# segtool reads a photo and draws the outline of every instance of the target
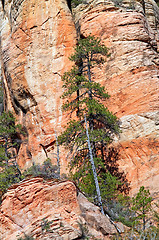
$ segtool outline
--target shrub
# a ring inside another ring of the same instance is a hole
[[[34,238],[32,236],[24,234],[24,237],[21,237],[16,240],[34,240]]]
[[[71,3],[71,8],[75,8],[76,7],[80,4],[85,3],[84,0],[72,0]]]
[[[44,179],[49,179],[53,178],[55,179],[59,179],[59,176],[58,169],[57,165],[52,165],[51,161],[52,160],[48,159],[47,160],[46,159],[42,165],[36,164],[38,165],[34,164],[28,169],[24,172],[24,176],[31,175],[34,177],[40,176],[41,177],[46,178]]]
[[[16,154],[20,145],[21,141],[20,142],[19,134],[22,133],[21,126],[22,125],[17,124],[13,115],[11,112],[3,112],[0,116],[0,200],[2,196],[5,192],[6,192],[9,186],[14,183],[18,182],[22,179],[21,172],[16,161]]]
[[[16,170],[18,169],[14,166],[9,166],[9,167],[4,169],[0,174],[0,202],[2,197],[2,196],[12,184],[17,183],[21,180],[22,180],[23,176],[20,176],[18,171]]]

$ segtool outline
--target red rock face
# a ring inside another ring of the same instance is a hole
[[[92,34],[101,39],[104,44],[108,47],[111,54],[104,65],[94,69],[94,76],[96,80],[106,87],[111,97],[105,104],[120,118],[122,132],[119,139],[117,140],[121,155],[120,166],[127,174],[128,180],[131,181],[132,192],[136,191],[141,184],[150,187],[154,195],[157,191],[158,176],[157,172],[159,158],[158,151],[159,121],[158,95],[159,82],[158,78],[159,74],[158,67],[159,61],[157,49],[158,37],[158,28],[156,19],[159,19],[159,10],[153,1],[146,1],[146,14],[143,14],[143,8],[139,3],[135,3],[135,10],[132,10],[129,1],[122,7],[115,6],[113,2],[104,3],[99,1],[93,1],[88,5],[81,5],[74,10],[75,23],[78,29],[83,36],[87,36]],[[26,127],[27,135],[24,139],[19,152],[19,162],[20,166],[25,168],[34,162],[39,163],[49,157],[56,163],[53,153],[56,151],[54,130],[60,133],[67,121],[67,114],[61,111],[62,101],[60,97],[62,93],[62,86],[61,75],[70,68],[72,63],[68,60],[68,56],[73,52],[73,48],[76,43],[76,34],[75,25],[66,3],[59,0],[54,1],[31,1],[26,0],[8,3],[10,2],[6,1],[5,10],[5,16],[1,13],[1,50],[3,75],[5,87],[7,108],[13,110],[22,124]],[[62,172],[65,172],[67,163],[64,156],[65,151],[61,149],[61,160]]]
[[[7,108],[15,112],[21,124],[26,127],[27,135],[23,140],[19,153],[19,163],[21,167],[26,167],[32,164],[32,161],[39,163],[49,157],[56,162],[56,158],[51,155],[55,142],[55,131],[60,132],[62,127],[65,122],[66,116],[61,109],[62,101],[60,97],[62,92],[62,86],[61,75],[71,67],[71,63],[68,59],[76,43],[76,33],[71,14],[66,2],[56,1],[41,1],[33,0],[32,2],[27,0],[23,1],[14,1],[9,4],[6,0],[5,11],[7,12],[3,15],[1,38],[2,61],[4,84],[5,82],[6,100]],[[62,169],[66,167],[66,163],[61,162]],[[44,147],[48,151],[48,155],[45,154]],[[10,18],[8,15],[11,10]]]
[[[147,19],[143,14],[140,6],[140,11],[125,10],[127,8],[116,8],[112,3],[104,5],[101,1],[93,1],[91,5],[84,9],[79,6],[76,11],[76,21],[80,27],[80,33],[85,37],[92,34],[100,38],[105,45],[109,48],[110,56],[104,66],[94,69],[94,79],[104,85],[111,97],[106,103],[109,109],[119,117],[121,121],[121,128],[122,132],[117,144],[119,148],[120,156],[120,169],[125,171],[128,179],[131,183],[132,193],[135,193],[142,184],[150,188],[150,192],[154,194],[158,192],[158,185],[159,177],[158,173],[159,161],[159,104],[159,76],[158,65],[159,61],[157,49],[157,26],[155,27],[153,22],[149,15],[152,9],[147,10]]]
[[[42,235],[41,225],[44,221],[42,219],[46,218],[49,222],[53,221],[53,228],[59,229],[59,230],[67,226],[67,231],[64,230],[63,234],[74,234],[74,238],[80,236],[79,226],[77,222],[79,221],[80,210],[77,199],[75,186],[70,182],[64,182],[60,184],[48,182],[44,183],[43,179],[39,178],[34,178],[36,179],[27,180],[22,184],[15,186],[15,189],[10,190],[6,195],[0,210],[0,217],[1,227],[0,225],[1,232],[0,236],[4,239],[18,239],[15,237],[24,233],[30,235],[34,235],[38,240],[40,235]]]
[[[0,238],[7,240],[15,240],[19,237],[22,237],[25,232],[26,235],[33,236],[36,240],[48,239],[67,240],[67,239],[71,240],[79,238],[82,236],[82,232],[79,223],[85,225],[86,221],[91,234],[100,239],[106,240],[109,233],[113,235],[116,231],[115,227],[110,222],[108,218],[100,213],[99,208],[91,203],[80,193],[77,198],[77,191],[75,185],[69,181],[58,182],[48,181],[38,177],[36,178],[28,179],[18,184],[13,185],[4,196],[2,204],[0,208]],[[42,233],[42,227],[47,220],[50,224],[50,228],[48,232],[44,228]],[[81,209],[83,212],[83,217],[82,214]]]

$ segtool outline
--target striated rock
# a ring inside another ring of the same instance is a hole
[[[116,142],[115,146],[119,147],[120,159],[119,164],[121,170],[124,170],[127,175],[128,181],[131,181],[132,193],[135,193],[142,184],[150,188],[150,192],[155,195],[158,194],[159,145],[159,129],[158,125],[159,109],[159,73],[158,68],[159,62],[159,58],[157,50],[158,38],[158,29],[159,11],[155,2],[151,1],[145,1],[145,10],[140,2],[135,2],[134,8],[130,7],[130,1],[124,2],[118,5],[111,1],[99,1],[93,0],[90,4],[80,5],[74,10],[75,22],[78,29],[79,33],[86,37],[90,34],[92,34],[100,38],[105,45],[109,47],[110,56],[104,66],[98,68],[94,68],[94,78],[106,87],[111,97],[106,103],[106,106],[120,118],[122,132]]]
[[[153,194],[157,194],[159,152],[158,154],[158,131],[159,70],[158,43],[159,9],[153,0],[138,1],[94,0],[89,1],[85,4],[81,4],[73,10],[74,22],[66,1],[62,0],[50,1],[28,0],[6,1],[4,12],[1,5],[0,15],[1,19],[0,24],[2,72],[5,89],[5,98],[6,108],[14,111],[17,118],[26,130],[26,137],[22,137],[22,143],[19,152],[19,158],[18,162],[23,169],[29,166],[34,162],[40,163],[48,157],[56,164],[55,151],[56,153],[55,128],[58,135],[62,130],[67,121],[67,114],[61,111],[62,101],[61,97],[62,89],[61,75],[71,67],[68,57],[73,51],[76,41],[76,31],[84,37],[92,34],[101,39],[104,44],[108,47],[111,54],[104,65],[94,69],[94,78],[106,87],[111,97],[105,104],[120,118],[122,131],[120,138],[116,140],[115,146],[120,146],[120,168],[126,172],[129,181],[131,181],[132,192],[136,192],[140,185],[145,185],[151,188]],[[65,155],[65,151],[61,148],[61,164],[62,172],[66,172],[67,161]]]
[[[35,179],[26,180],[20,184],[13,186],[4,197],[3,202],[1,208],[1,217],[0,215],[1,223],[1,237],[4,239],[14,239],[23,232],[29,235],[34,235],[38,240],[38,237],[41,233],[41,224],[45,218],[49,221],[53,221],[52,228],[57,230],[64,231],[60,234],[65,235],[65,227],[67,236],[72,234],[77,237],[81,235],[78,230],[78,216],[80,213],[80,211],[76,197],[76,190],[74,185],[70,182],[65,182],[58,184],[59,183],[46,182],[41,178],[33,178]],[[64,227],[61,228],[62,222],[63,222]],[[5,222],[7,223],[5,226]]]
[[[46,181],[38,177],[36,178],[24,180],[18,184],[13,185],[4,196],[0,210],[0,238],[5,240],[16,239],[24,234],[31,235],[38,240],[42,239],[71,240],[82,237],[82,226],[86,225],[91,230],[95,228],[91,234],[95,234],[98,239],[108,239],[104,235],[112,234],[116,232],[115,228],[106,217],[101,214],[98,208],[89,202],[84,196],[82,198],[81,193],[77,198],[77,191],[75,185],[69,181],[58,182],[54,181]],[[45,228],[47,222],[51,223],[47,232]],[[84,221],[83,215],[85,219]]]
[[[124,171],[131,182],[132,194],[136,192],[141,185],[148,187],[155,198],[159,196],[158,184],[159,154],[159,72],[158,68],[159,64],[158,47],[159,10],[154,0],[136,1],[126,0],[120,1],[112,0],[92,0],[78,6],[73,12],[73,18],[65,0],[15,0],[5,0],[4,11],[0,0],[0,47],[2,74],[5,90],[5,108],[13,111],[15,115],[26,131],[26,136],[22,138],[22,143],[20,147],[18,162],[22,168],[26,168],[34,162],[39,164],[49,156],[54,164],[57,160],[53,155],[56,151],[55,128],[58,135],[62,130],[69,116],[61,110],[62,101],[60,97],[62,93],[61,75],[70,68],[72,63],[68,59],[76,43],[76,37],[80,35],[84,37],[92,34],[100,38],[105,45],[109,48],[110,56],[102,66],[93,69],[95,79],[106,87],[111,98],[104,104],[120,118],[122,132],[113,145],[119,149],[120,157],[120,169]],[[59,183],[50,181],[44,181],[40,178],[26,180],[14,186],[5,194],[0,211],[0,238],[7,240],[16,238],[24,233],[31,234],[38,239],[76,239],[82,237],[82,231],[78,222],[86,225],[88,229],[96,238],[107,239],[106,235],[115,233],[115,229],[108,219],[100,214],[99,209],[87,201],[80,193],[77,198],[75,185],[69,181]],[[66,166],[65,151],[61,150],[61,162],[62,172],[66,172]],[[47,221],[51,222],[52,232],[43,232],[41,227]]]
[[[53,158],[52,152],[53,152],[55,141],[54,131],[60,132],[65,121],[66,117],[61,108],[62,101],[60,97],[62,92],[62,86],[61,75],[71,67],[71,63],[68,58],[73,51],[76,41],[76,32],[72,17],[66,1],[57,0],[55,1],[20,0],[16,1],[5,1],[5,12],[1,9],[0,11],[2,18],[0,22],[1,42],[1,50],[3,74],[5,89],[5,103],[7,108],[15,112],[17,118],[25,128],[26,132],[26,136],[22,143],[19,153],[19,163],[21,167],[27,167],[31,165],[33,160],[36,163],[44,161],[47,157]],[[62,169],[65,169],[66,163],[61,162]]]

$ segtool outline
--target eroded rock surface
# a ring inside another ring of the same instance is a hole
[[[154,0],[136,1],[119,1],[93,0],[79,6],[73,10],[74,21],[66,2],[61,0],[51,1],[27,0],[11,1],[5,0],[5,11],[0,10],[1,20],[1,49],[3,76],[7,108],[13,110],[19,120],[26,129],[27,135],[23,141],[19,153],[19,165],[25,168],[35,162],[42,162],[49,156],[55,163],[55,137],[54,132],[56,128],[57,136],[67,121],[67,114],[62,112],[61,108],[62,102],[61,98],[62,88],[61,75],[70,68],[72,63],[67,59],[76,43],[76,31],[84,37],[92,34],[101,39],[104,44],[108,47],[111,54],[104,65],[94,69],[94,78],[106,87],[111,97],[105,104],[120,118],[122,131],[119,139],[117,140],[121,155],[120,166],[127,174],[128,179],[131,183],[132,191],[137,191],[140,185],[145,185],[151,188],[153,194],[157,194],[158,178],[158,168],[159,156],[158,149],[159,145],[158,141],[159,81],[158,33],[159,19],[159,10]],[[67,163],[64,157],[65,153],[61,148],[61,162],[62,172],[65,172]]]
[[[110,235],[111,234],[117,233],[116,232],[114,225],[110,223],[109,219],[102,215],[100,211],[100,208],[89,202],[85,196],[81,193],[79,193],[77,198],[79,203],[79,206],[81,210],[82,214],[81,216],[85,219],[85,221],[89,223],[89,230],[93,235],[97,236],[96,230],[98,232],[100,228],[100,230],[102,234],[107,235],[109,231]]]
[[[25,180],[18,184],[13,185],[4,196],[2,204],[0,208],[0,237],[4,240],[15,240],[24,234],[32,236],[36,239],[48,239],[65,240],[82,239],[82,226],[83,230],[86,225],[90,231],[91,230],[90,234],[93,235],[99,239],[107,239],[107,235],[112,234],[116,232],[115,226],[111,224],[107,218],[100,213],[99,208],[90,203],[84,196],[77,197],[77,191],[75,185],[69,181],[58,182],[54,181],[46,181],[41,178],[33,178]],[[48,220],[50,226],[48,229],[44,227]]]
[[[159,193],[158,185],[159,179],[158,168],[159,170],[159,126],[158,122],[159,118],[159,111],[152,112],[146,112],[144,113],[125,116],[121,118],[122,122],[122,126],[123,132],[119,141],[120,145],[121,160],[120,163],[124,170],[127,174],[128,179],[132,182],[133,190],[132,188],[132,193],[135,193],[139,186],[143,185],[149,188],[152,194],[153,192],[155,197],[157,197]]]
[[[110,56],[104,66],[94,69],[94,73],[95,79],[104,85],[107,89],[111,97],[106,104],[120,119],[122,132],[118,140],[116,146],[118,145],[120,154],[120,159],[119,163],[120,167],[127,175],[128,180],[131,181],[132,192],[135,193],[142,184],[150,188],[151,193],[158,194],[158,185],[159,177],[158,173],[159,161],[159,127],[158,123],[159,113],[159,76],[158,65],[159,67],[158,45],[159,9],[154,1],[145,1],[145,6],[142,5],[141,2],[135,1],[134,6],[130,6],[131,1],[122,1],[118,5],[116,1],[99,1],[93,0],[90,4],[80,5],[74,10],[75,18],[75,22],[78,29],[79,33],[86,37],[90,34],[92,34],[100,38],[105,45],[109,47]]]
[[[54,1],[20,0],[18,1],[5,1],[5,11],[1,10],[1,18],[0,22],[1,36],[1,53],[3,70],[3,74],[6,96],[6,107],[14,112],[21,123],[25,127],[27,135],[23,141],[19,153],[19,163],[21,167],[26,167],[32,164],[32,158],[35,163],[43,161],[48,157],[53,158],[50,152],[54,147],[55,141],[55,137],[54,133],[56,128],[57,134],[61,129],[66,117],[61,109],[62,101],[60,97],[62,92],[62,86],[61,75],[71,67],[71,63],[68,59],[76,43],[76,32],[72,16],[66,1],[56,0]],[[61,162],[61,167],[65,169],[66,165]],[[45,150],[49,150],[47,155]]]

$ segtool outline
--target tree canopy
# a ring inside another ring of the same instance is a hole
[[[94,76],[93,69],[100,64],[103,64],[107,56],[109,56],[107,48],[101,42],[101,41],[93,36],[88,36],[87,38],[79,40],[78,44],[75,48],[74,54],[69,59],[75,63],[71,70],[65,73],[62,78],[64,91],[62,97],[65,101],[63,105],[63,110],[68,112],[75,119],[69,121],[64,132],[63,132],[59,138],[59,142],[69,148],[72,155],[72,160],[70,164],[70,168],[74,178],[79,184],[82,189],[88,192],[88,195],[96,195],[95,190],[89,157],[88,144],[87,145],[86,126],[84,117],[86,117],[88,124],[88,131],[90,138],[91,147],[99,181],[104,192],[109,191],[110,186],[114,186],[113,192],[115,193],[118,183],[117,178],[112,176],[106,169],[104,163],[104,154],[105,146],[111,142],[112,142],[113,138],[119,131],[119,125],[117,117],[112,113],[108,109],[104,104],[104,101],[110,97],[103,86],[98,82],[95,81]],[[108,178],[111,185],[107,188]],[[87,188],[85,190],[85,183],[88,183]],[[116,184],[113,184],[114,180]]]
[[[2,195],[7,189],[11,184],[18,182],[21,178],[21,172],[16,161],[17,151],[20,144],[20,140],[18,136],[20,132],[22,133],[21,129],[21,125],[17,124],[16,125],[15,119],[12,113],[10,112],[3,112],[0,116],[0,198]]]

